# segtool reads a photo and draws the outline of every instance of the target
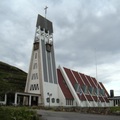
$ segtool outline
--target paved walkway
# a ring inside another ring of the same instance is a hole
[[[46,120],[120,120],[120,116],[115,116],[107,115],[103,115],[89,114],[78,113],[72,112],[59,112],[51,111],[41,110],[36,111],[39,113],[37,114],[41,114],[43,119]]]

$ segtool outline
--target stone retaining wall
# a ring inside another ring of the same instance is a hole
[[[92,114],[97,114],[110,115],[114,115],[112,114],[116,115],[120,115],[120,106],[118,110],[116,108],[115,110],[113,106],[113,109],[108,107],[106,107],[102,108],[104,107],[93,107],[95,108],[91,107],[87,108],[89,107],[81,107],[83,108],[77,107],[69,107],[71,108],[65,107],[58,107],[56,108],[50,108],[56,111],[72,112],[89,113]]]
[[[35,106],[35,109],[39,109],[50,110],[56,111],[69,112],[77,112],[84,113],[95,114],[110,115],[120,115],[120,107],[38,107],[36,108]]]

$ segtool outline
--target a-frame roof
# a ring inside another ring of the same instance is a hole
[[[109,96],[109,95],[107,91],[102,83],[97,81],[94,77],[89,76],[82,73],[80,73],[76,71],[63,67],[62,71],[63,70],[64,72],[62,73],[66,74],[66,75],[69,80],[69,81],[73,87],[74,89],[75,85],[75,84],[79,84],[81,88],[82,94],[79,94],[77,91],[76,94],[78,95],[79,99],[85,101],[83,100],[93,101],[97,101],[98,99],[102,102],[109,102],[108,98]],[[74,99],[71,92],[70,92],[69,88],[66,83],[64,78],[61,72],[61,69],[57,69],[58,79],[59,84],[64,95],[66,99]],[[105,94],[104,95],[99,93],[99,98],[97,94],[97,93],[94,92],[94,94],[90,93],[89,87],[90,88],[94,88],[93,90],[95,91],[98,87],[99,89],[100,90],[104,90],[105,92]],[[87,86],[87,92],[85,93],[83,92],[82,87],[83,86]]]

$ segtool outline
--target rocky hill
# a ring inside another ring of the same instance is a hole
[[[22,92],[24,91],[27,75],[28,74],[18,68],[10,65],[3,62],[0,62],[0,93],[12,92],[19,91],[17,92]]]

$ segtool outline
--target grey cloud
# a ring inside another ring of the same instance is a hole
[[[65,56],[67,56],[67,58],[64,58],[64,55],[63,57],[64,59],[71,60],[71,61],[75,59],[80,61],[82,59],[84,60],[79,63],[85,64],[83,65],[91,64],[94,58],[93,58],[95,50],[96,48],[96,53],[97,51],[99,55],[103,55],[98,57],[100,58],[98,59],[103,59],[109,55],[116,54],[117,51],[117,54],[120,50],[119,45],[119,36],[120,38],[119,31],[119,19],[118,14],[111,14],[103,18],[97,18],[97,17],[93,15],[89,16],[89,14],[84,20],[80,19],[83,18],[80,13],[78,16],[74,25],[76,29],[72,30],[72,25],[69,25],[68,29],[71,31],[73,30],[73,32],[71,32],[71,34],[66,33],[63,39],[56,43],[57,45],[58,43],[58,47],[55,48],[58,49],[60,48],[60,45],[62,45],[61,47],[65,49],[67,52]],[[73,59],[71,59],[72,53],[76,54],[75,55]],[[80,56],[78,58],[77,54],[79,54],[80,52]],[[67,44],[62,44],[62,43],[66,43]],[[58,56],[61,54],[57,53],[59,54]],[[62,54],[62,49],[61,52]],[[91,55],[92,53],[92,57]],[[63,28],[64,30],[64,27]],[[63,52],[64,54],[64,51]],[[62,56],[61,57],[62,59]]]
[[[103,64],[102,69],[105,69],[103,63],[107,63],[111,66],[113,62],[116,63],[119,61],[120,52],[119,43],[120,34],[119,33],[120,23],[119,25],[120,17],[120,10],[119,6],[120,4],[119,0],[108,0],[104,1],[92,0],[78,0],[74,1],[52,0],[53,1],[48,0],[44,1],[45,0],[37,0],[35,1],[29,0],[23,1],[25,0],[11,0],[9,1],[5,0],[0,3],[0,40],[1,44],[0,51],[0,58],[4,61],[13,65],[17,65],[21,64],[23,65],[21,68],[27,71],[29,64],[32,48],[33,41],[34,37],[35,27],[37,16],[38,13],[44,15],[44,8],[46,5],[48,6],[47,17],[49,19],[53,22],[54,31],[54,35],[55,51],[57,65],[59,64],[66,67],[71,68],[78,68],[80,67],[82,71],[83,68],[88,70],[92,76],[92,70],[95,65],[95,50],[96,52],[97,60],[99,68]],[[112,81],[111,72],[107,71],[109,72],[105,74],[101,72],[100,75],[100,80],[105,83],[109,83]],[[114,75],[115,69],[112,71]]]
[[[30,30],[31,26],[31,21],[29,17],[24,16],[25,14],[25,12],[23,13],[24,10],[18,8],[22,6],[18,6],[17,8],[17,12],[15,6],[10,7],[12,6],[11,5],[15,4],[12,0],[9,4],[9,2],[3,1],[2,3],[1,1],[0,8],[1,17],[0,22],[0,31],[1,29],[0,36],[1,46],[0,48],[1,60],[10,64],[12,64],[14,65],[18,63],[22,62],[28,66],[28,64],[30,53],[29,51],[31,50],[32,46],[34,31],[35,30]],[[23,68],[22,69],[26,70],[26,66]]]

